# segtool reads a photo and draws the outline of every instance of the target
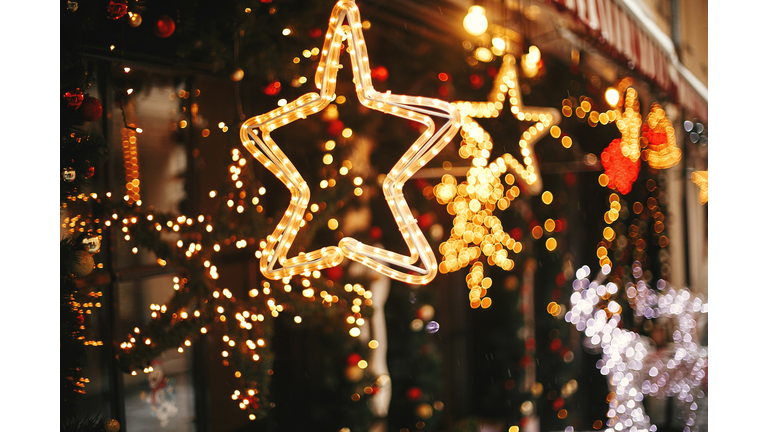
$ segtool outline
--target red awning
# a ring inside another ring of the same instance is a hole
[[[629,62],[631,66],[663,90],[680,105],[703,122],[707,123],[708,103],[708,89],[679,62],[672,42],[668,36],[662,32],[654,22],[644,14],[634,0],[550,0],[563,7],[593,35]]]

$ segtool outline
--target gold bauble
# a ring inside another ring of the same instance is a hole
[[[238,68],[232,73],[231,78],[233,81],[237,82],[241,81],[244,77],[244,71],[240,68]]]
[[[103,429],[106,432],[118,432],[120,429],[120,425],[118,421],[114,419],[111,419],[104,424]]]
[[[136,13],[133,13],[130,17],[128,21],[130,26],[135,28],[136,27],[140,26],[142,22],[142,16]]]
[[[93,257],[87,251],[81,250],[75,251],[75,259],[74,270],[73,274],[77,277],[82,277],[86,276],[91,273],[95,265]]]

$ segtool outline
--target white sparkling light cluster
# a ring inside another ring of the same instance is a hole
[[[645,413],[642,402],[645,395],[660,397],[674,397],[684,416],[685,432],[696,432],[696,399],[704,396],[701,385],[707,374],[707,351],[698,345],[696,322],[699,315],[707,312],[708,305],[700,297],[695,297],[686,289],[672,289],[662,279],[658,283],[659,292],[652,289],[640,278],[643,272],[638,262],[633,265],[633,274],[638,281],[626,284],[626,292],[636,316],[648,319],[666,317],[674,322],[673,342],[668,350],[654,350],[649,339],[635,332],[620,328],[621,306],[612,298],[619,290],[614,282],[603,283],[612,268],[605,264],[594,281],[587,280],[591,270],[585,265],[576,272],[577,279],[573,282],[572,307],[564,318],[585,334],[584,346],[602,351],[602,359],[596,363],[602,374],[607,376],[615,397],[610,400],[606,432],[624,431],[639,432],[658,430]]]

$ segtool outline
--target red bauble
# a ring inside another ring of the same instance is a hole
[[[277,95],[280,91],[281,87],[281,83],[279,81],[275,81],[271,83],[267,85],[267,86],[264,90],[265,94],[272,96]]]
[[[369,234],[370,236],[373,241],[377,241],[381,239],[382,235],[382,230],[380,227],[374,226],[370,228]]]
[[[640,168],[640,159],[634,162],[630,159],[622,154],[621,149],[621,139],[614,139],[611,143],[601,154],[601,161],[609,180],[607,186],[620,192],[625,195],[631,191],[632,185],[637,178]]]
[[[166,38],[170,36],[174,33],[175,29],[175,23],[172,18],[166,15],[161,15],[155,23],[153,27],[153,31],[155,35],[161,38]]]
[[[109,0],[107,4],[107,16],[111,19],[116,20],[121,18],[127,14],[128,10],[128,0]]]
[[[430,227],[434,224],[434,218],[432,214],[430,213],[425,213],[427,214],[420,215],[417,219],[418,226],[422,229],[426,229]]]
[[[84,316],[81,314],[77,316],[75,320],[77,324],[82,325],[84,322]]]
[[[81,106],[80,110],[82,114],[84,120],[89,122],[94,121],[101,117],[102,113],[102,106],[98,99],[89,96],[85,98]]]
[[[372,79],[381,82],[386,81],[388,78],[388,70],[383,66],[378,66],[371,69],[371,75]]]
[[[339,266],[335,266],[337,267],[332,267],[327,269],[325,273],[328,278],[332,280],[337,282],[338,281],[343,277],[343,269]]]
[[[362,360],[362,356],[357,353],[353,353],[348,356],[347,361],[348,365],[351,366],[357,365],[360,360]]]
[[[408,390],[406,394],[407,399],[411,401],[416,401],[420,399],[422,395],[422,391],[421,389],[417,387],[413,387]]]
[[[84,99],[83,92],[78,88],[68,91],[63,94],[63,98],[65,102],[68,107],[76,110],[80,107]]]
[[[328,133],[331,135],[336,136],[341,134],[344,128],[345,127],[343,122],[339,120],[334,120],[330,122],[329,123],[327,129]]]

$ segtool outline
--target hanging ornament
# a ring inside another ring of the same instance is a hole
[[[67,1],[67,10],[73,12],[77,10],[79,6],[77,2],[73,1]]]
[[[75,170],[71,168],[68,168],[63,171],[62,176],[64,180],[68,182],[72,182],[76,178],[76,174]]]
[[[137,13],[131,13],[129,19],[129,24],[130,26],[135,28],[140,26],[143,20],[141,15]]]
[[[640,168],[640,163],[639,159],[634,161],[622,154],[621,139],[614,139],[611,143],[601,154],[601,160],[602,164],[605,169],[605,174],[608,178],[607,186],[620,192],[625,195],[631,191],[632,185],[637,178]]]
[[[77,277],[82,277],[86,276],[91,273],[95,265],[93,257],[87,251],[79,250],[75,252],[75,261],[73,274]]]
[[[273,81],[266,86],[264,90],[264,93],[271,96],[277,95],[280,92],[281,88],[281,83],[278,81]]]
[[[104,424],[103,428],[104,432],[119,432],[120,428],[120,426],[119,422],[115,419],[111,419]]]
[[[98,236],[88,233],[90,234],[84,234],[80,237],[79,241],[83,246],[86,251],[91,254],[99,253],[100,247],[100,240]]]
[[[244,73],[243,69],[239,68],[238,68],[232,73],[231,77],[232,81],[237,82],[241,81],[244,77]]]
[[[389,73],[387,69],[383,66],[378,66],[371,69],[371,76],[375,81],[382,82],[386,81],[388,78]]]
[[[175,29],[175,23],[172,18],[166,15],[162,15],[155,23],[153,30],[155,35],[161,38],[165,38],[170,37],[174,33]]]
[[[83,119],[90,122],[94,121],[101,117],[102,113],[102,106],[98,99],[89,96],[84,98],[80,111],[82,112]]]
[[[68,91],[63,94],[63,98],[67,106],[72,109],[77,110],[81,105],[84,99],[83,92],[78,88]]]
[[[681,150],[676,146],[674,128],[666,116],[660,104],[654,102],[646,119],[646,123],[642,125],[642,136],[641,141],[644,148],[642,152],[642,156],[652,168],[659,169],[665,169],[670,168],[678,164],[681,159]]]
[[[107,4],[107,16],[111,19],[116,20],[121,18],[127,14],[128,4],[128,0],[109,0]]]

